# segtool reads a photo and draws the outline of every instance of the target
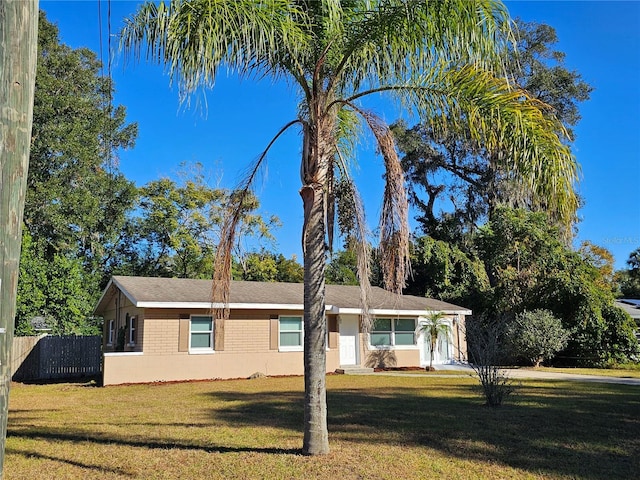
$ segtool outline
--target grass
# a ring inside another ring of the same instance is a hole
[[[609,368],[605,369],[591,368],[567,368],[545,367],[539,367],[535,370],[543,371],[574,374],[581,375],[592,375],[625,378],[640,378],[640,369],[634,368]]]
[[[450,369],[434,370],[430,371],[423,368],[414,368],[410,369],[396,368],[389,368],[386,372],[391,374],[398,373],[396,374],[418,375],[436,376],[441,375],[448,376],[455,375],[468,376],[473,375],[473,370],[458,370]],[[378,371],[383,371],[381,370],[375,370]]]
[[[451,378],[421,375],[410,377],[333,375],[327,378],[331,454],[323,457],[301,456],[303,379],[299,377],[95,388],[84,384],[12,385],[5,464],[5,479],[214,479],[218,478],[321,479],[329,478],[354,479],[442,478],[447,479],[599,479],[634,478],[640,469],[640,388],[634,386],[584,383],[525,381],[508,404],[496,409],[485,407],[476,389],[477,381],[467,377]]]

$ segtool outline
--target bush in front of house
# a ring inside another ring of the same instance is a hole
[[[539,367],[543,361],[548,361],[566,347],[570,334],[562,325],[562,321],[554,316],[551,311],[544,309],[538,309],[530,311],[525,311],[517,315],[507,326],[505,332],[505,338],[512,357],[528,359],[534,367]]]

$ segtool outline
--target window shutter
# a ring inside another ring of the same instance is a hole
[[[187,352],[189,348],[190,324],[190,314],[179,314],[179,333],[178,352]]]
[[[338,339],[339,335],[338,330],[338,320],[337,316],[329,316],[328,319],[328,349],[334,349],[338,348]]]
[[[134,322],[133,343],[138,346],[139,331],[140,327],[139,315],[132,318],[132,322]]]
[[[213,320],[214,328],[214,351],[224,351],[224,328],[225,320],[221,318],[216,318],[218,319]]]
[[[109,340],[110,324],[111,320],[109,319],[105,319],[103,326],[103,346],[105,347],[109,344]]]
[[[270,321],[269,328],[270,326],[269,348],[271,350],[278,350],[279,342],[279,323],[277,314],[270,316]]]

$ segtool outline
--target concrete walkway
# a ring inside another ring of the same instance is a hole
[[[508,377],[515,379],[532,379],[585,382],[620,384],[640,386],[640,378],[611,377],[607,376],[589,375],[585,375],[524,369],[513,368],[504,370]],[[413,373],[409,371],[401,371],[395,372],[391,371],[370,373],[370,375],[409,376],[426,376],[422,373]],[[475,372],[471,367],[459,365],[453,366],[441,366],[438,370],[452,370],[468,372],[469,375],[475,376]],[[442,377],[446,378],[459,377],[462,375],[456,374],[449,375],[445,374],[438,374],[433,377]]]

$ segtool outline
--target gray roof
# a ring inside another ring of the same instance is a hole
[[[212,281],[208,280],[169,278],[114,276],[109,283],[95,309],[96,313],[103,311],[114,287],[119,288],[134,305],[143,308],[204,308],[211,307]],[[303,301],[303,284],[296,283],[232,281],[230,291],[230,308],[274,308],[302,309]],[[378,287],[371,287],[370,306],[374,313],[394,313],[409,312],[413,314],[439,311],[452,313],[471,314],[468,309],[434,299],[405,295],[395,295]],[[327,309],[336,313],[356,313],[361,311],[360,286],[326,285],[326,301]]]

